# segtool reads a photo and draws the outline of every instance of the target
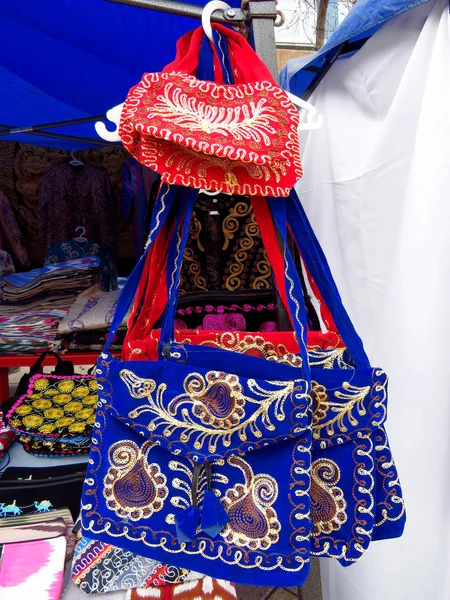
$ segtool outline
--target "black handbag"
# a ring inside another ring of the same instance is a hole
[[[69,508],[74,520],[78,517],[80,506],[81,493],[86,470],[86,464],[81,464],[43,468],[7,468],[0,479],[0,519],[6,517],[48,512],[56,509]]]

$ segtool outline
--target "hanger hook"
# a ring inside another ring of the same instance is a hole
[[[118,132],[120,123],[121,113],[123,107],[123,103],[116,106],[107,111],[106,118],[110,121],[115,124],[115,128],[111,131],[107,129],[105,123],[99,121],[95,123],[95,129],[97,133],[100,137],[106,141],[111,142],[120,142],[121,140]]]
[[[202,26],[206,36],[213,43],[213,35],[211,23],[211,17],[214,11],[221,9],[225,10],[233,8],[228,4],[221,0],[212,0],[206,4],[202,12]]]

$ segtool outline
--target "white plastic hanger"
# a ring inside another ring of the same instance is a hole
[[[301,113],[300,119],[302,119],[302,115],[306,113],[306,121],[300,122],[298,129],[300,131],[319,129],[323,123],[323,117],[318,115],[314,106],[302,99],[288,92],[286,93],[296,107],[303,109]],[[223,9],[224,11],[233,8],[222,0],[212,0],[206,4],[202,12],[202,26],[205,34],[212,43],[213,41],[213,32],[211,22],[211,17],[215,10]]]
[[[296,107],[301,109],[300,114],[300,123],[298,129],[300,131],[304,131],[318,129],[323,125],[323,117],[317,114],[317,110],[313,105],[289,92],[286,92],[289,98]],[[302,117],[306,112],[306,121],[302,121]]]
[[[70,165],[77,166],[84,166],[84,163],[78,159],[76,157],[73,150],[72,149],[71,154],[72,159],[69,163]]]
[[[115,128],[113,131],[109,131],[106,127],[105,123],[101,121],[95,123],[95,129],[100,138],[106,141],[111,142],[120,142],[121,139],[118,133],[123,103],[108,110],[106,114],[106,118],[110,121],[115,124]]]
[[[317,129],[321,127],[323,123],[323,117],[318,115],[315,107],[311,104],[292,94],[287,91],[288,96],[295,106],[302,109],[300,118],[302,121],[302,117],[306,112],[306,121],[300,122],[298,130],[303,131]],[[95,129],[100,138],[110,142],[117,142],[121,141],[118,133],[123,103],[110,109],[106,114],[106,118],[110,121],[115,124],[115,130],[109,131],[104,123],[100,121],[95,123]],[[221,0],[213,0],[206,4],[202,13],[202,26],[206,35],[209,40],[213,41],[213,35],[211,21],[211,17],[214,11],[222,9],[227,10],[231,8],[227,3]]]
[[[75,231],[78,233],[80,229],[81,231],[81,232],[79,236],[75,238],[73,238],[75,242],[84,243],[88,241],[86,237],[85,238],[86,232],[86,228],[82,226],[77,226]]]
[[[221,0],[212,0],[206,4],[202,12],[202,16],[201,20],[203,29],[208,39],[213,43],[213,32],[211,22],[211,17],[213,13],[217,10],[227,10],[233,8],[228,4]]]

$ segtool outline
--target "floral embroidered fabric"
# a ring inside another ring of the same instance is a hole
[[[83,331],[108,330],[111,325],[114,314],[120,294],[120,290],[105,292],[94,286],[81,294],[72,305],[68,313],[61,321],[58,328],[59,333],[64,334]],[[121,324],[126,327],[127,316]]]
[[[99,277],[102,290],[108,291],[117,289],[117,274],[115,269],[112,249],[104,244],[87,240],[86,242],[80,242],[74,239],[53,245],[47,252],[45,258],[44,265],[61,263],[66,261],[91,256],[99,257]]]

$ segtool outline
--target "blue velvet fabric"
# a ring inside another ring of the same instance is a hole
[[[337,293],[326,262],[295,194],[283,203],[271,202],[272,216],[283,240],[289,225],[304,260],[339,326],[348,349],[312,350],[310,363],[305,350],[301,350],[302,366],[293,366],[228,351],[173,342],[173,319],[177,298],[180,265],[187,237],[187,225],[196,195],[192,190],[164,186],[155,207],[150,245],[169,216],[176,223],[168,258],[167,281],[169,297],[162,329],[161,360],[122,362],[112,358],[107,347],[97,366],[100,400],[89,465],[83,494],[82,525],[84,534],[161,561],[241,583],[267,585],[302,585],[309,572],[309,555],[334,557],[347,566],[362,556],[372,540],[401,536],[405,519],[401,490],[385,433],[387,378],[382,370],[372,368]],[[198,505],[192,519],[193,485],[193,464],[212,464],[211,488],[231,520],[213,538],[198,526],[207,484],[204,469],[196,486]],[[305,349],[306,318],[299,280],[285,243],[286,279],[297,336]],[[112,331],[119,325],[133,297],[142,269],[145,254],[122,292]],[[187,535],[176,522],[190,529]]]

